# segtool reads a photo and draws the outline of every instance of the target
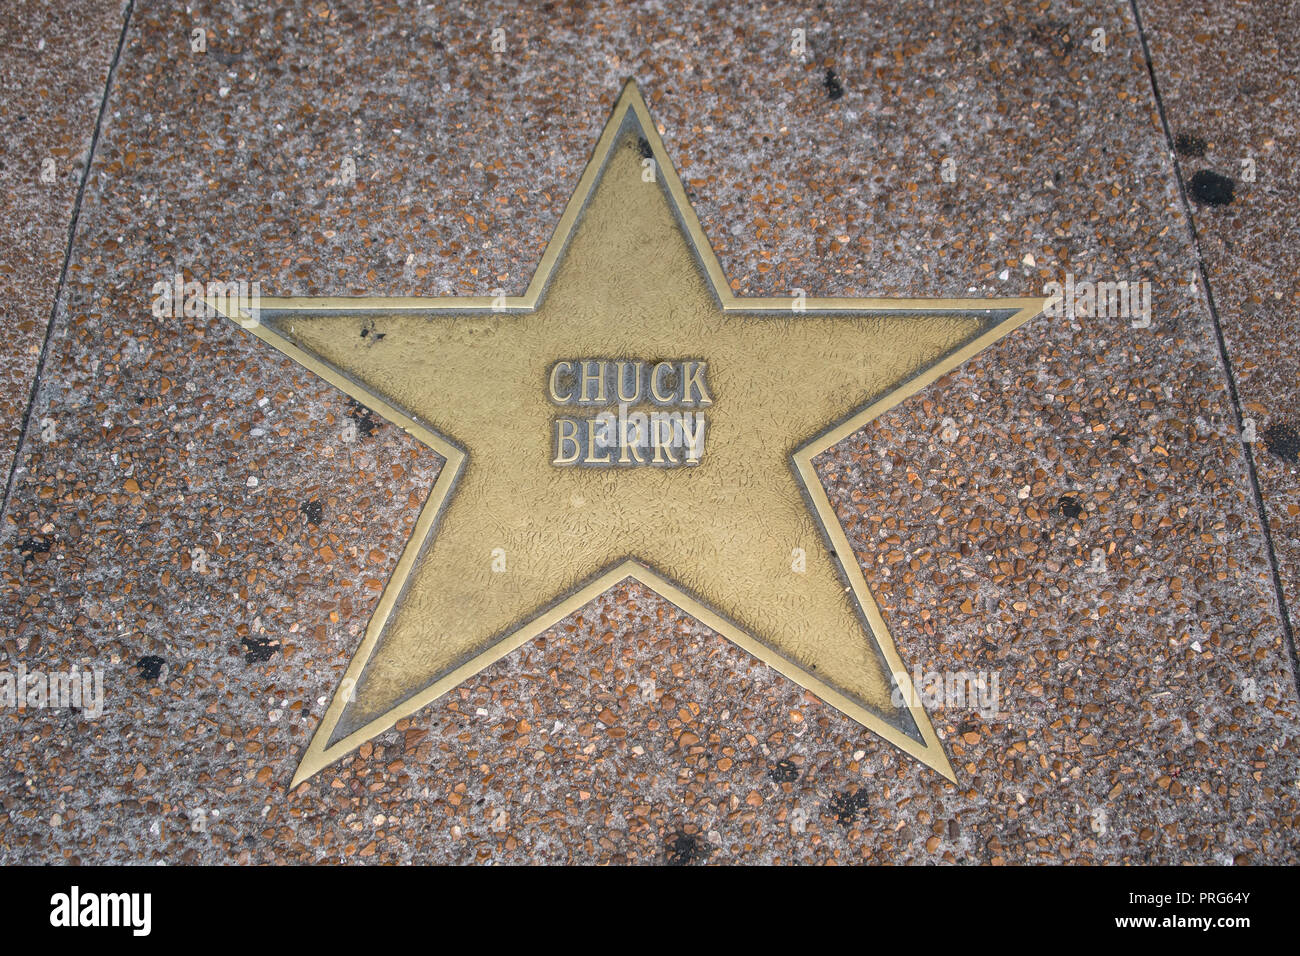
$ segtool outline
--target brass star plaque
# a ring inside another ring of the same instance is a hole
[[[523,297],[263,298],[257,315],[212,298],[208,304],[446,458],[343,680],[299,764],[293,787],[450,690],[625,579],[634,578],[850,717],[950,779],[954,775],[812,464],[817,455],[1040,313],[1045,300],[738,298],[733,295],[634,82],[628,81]]]

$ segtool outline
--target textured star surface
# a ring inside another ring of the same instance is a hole
[[[953,780],[953,772],[812,465],[812,458],[1042,311],[1043,299],[742,299],[733,297],[634,82],[626,84],[524,297],[263,299],[255,317],[214,299],[212,306],[447,458],[353,660],[295,773],[294,786],[529,640],[621,580],[635,578],[901,749]],[[704,362],[709,404],[699,464],[677,467],[563,467],[556,464],[556,419],[602,411],[557,405],[548,387],[557,362]]]

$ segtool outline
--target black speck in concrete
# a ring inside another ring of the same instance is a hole
[[[846,828],[850,827],[856,820],[858,813],[866,809],[868,805],[868,797],[865,789],[860,789],[853,793],[841,792],[836,794],[828,804],[828,809],[835,815],[837,823]]]
[[[1058,507],[1061,514],[1068,520],[1077,520],[1083,513],[1083,508],[1073,496],[1065,495],[1060,498],[1058,502]]]
[[[682,832],[676,832],[668,841],[666,848],[666,861],[669,865],[682,866],[707,858],[710,851],[696,836]]]
[[[136,663],[135,667],[140,677],[148,681],[158,680],[165,662],[163,658],[155,655],[142,656]]]
[[[249,664],[268,661],[280,648],[279,642],[265,637],[243,637],[243,641],[245,662]]]
[[[833,101],[840,99],[843,95],[843,86],[833,70],[828,68],[825,73],[823,84],[827,92],[829,99]]]
[[[1266,428],[1263,434],[1263,439],[1269,452],[1279,458],[1292,464],[1300,463],[1300,435],[1295,428],[1290,425],[1282,423],[1273,423]]]
[[[1178,154],[1187,157],[1201,158],[1205,155],[1207,147],[1206,141],[1198,135],[1186,133],[1181,133],[1176,136],[1174,145]]]
[[[299,510],[304,516],[307,522],[313,526],[319,526],[323,517],[323,507],[321,503],[318,499],[314,499],[300,504]]]
[[[788,759],[782,759],[776,763],[769,769],[768,774],[771,779],[779,783],[796,781],[799,777],[799,771],[796,765]]]
[[[1214,206],[1228,205],[1234,198],[1235,182],[1230,178],[1209,170],[1200,170],[1193,175],[1189,185],[1191,194],[1196,201],[1203,204]]]
[[[29,558],[35,554],[40,553],[49,553],[51,546],[50,542],[44,538],[27,537],[17,544],[16,548],[25,558]]]
[[[361,405],[354,400],[350,400],[349,416],[356,423],[358,431],[363,437],[370,437],[379,426],[380,422],[375,419],[369,409]]]

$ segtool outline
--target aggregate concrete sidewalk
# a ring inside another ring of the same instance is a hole
[[[1297,175],[1297,6],[1148,0],[1127,4],[769,4],[764,8],[534,5],[95,3],[70,13],[49,0],[18,6],[0,28],[0,113],[15,132],[0,143],[6,304],[0,390],[9,486],[0,518],[0,670],[103,669],[104,713],[9,707],[0,712],[0,861],[134,862],[1297,862],[1300,758],[1293,619],[1300,569]],[[819,473],[902,655],[924,686],[934,674],[997,678],[997,702],[926,701],[959,779],[953,786],[642,587],[623,584],[339,763],[289,791],[296,763],[340,680],[442,461],[218,316],[154,317],[154,285],[174,278],[260,281],[264,295],[521,294],[626,77],[636,77],[737,296],[1032,296],[1054,283],[1149,283],[1151,315],[1089,315],[1086,306],[1041,317],[821,457]]]

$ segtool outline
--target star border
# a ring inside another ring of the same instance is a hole
[[[950,312],[990,318],[990,313],[1007,313],[980,334],[796,450],[791,460],[813,515],[836,556],[871,636],[898,686],[908,688],[907,709],[923,741],[919,741],[748,633],[643,561],[627,557],[552,604],[539,615],[508,630],[505,636],[444,674],[440,678],[332,745],[328,743],[350,699],[343,689],[356,687],[421,555],[432,539],[467,459],[466,450],[304,350],[261,321],[262,315],[468,312],[489,311],[522,314],[535,312],[628,119],[636,121],[649,145],[668,201],[725,315],[789,314],[794,300],[788,297],[735,297],[673,165],[634,78],[627,80],[523,296],[497,298],[485,296],[381,297],[262,297],[258,315],[239,310],[220,297],[207,297],[207,305],[438,453],[445,461],[345,673],[292,778],[291,789],[437,699],[628,578],[636,580],[842,713],[955,784],[957,778],[912,684],[842,526],[813,467],[813,458],[951,371],[1045,310],[1047,298],[948,299],[944,298],[805,298],[805,313],[900,314]]]

